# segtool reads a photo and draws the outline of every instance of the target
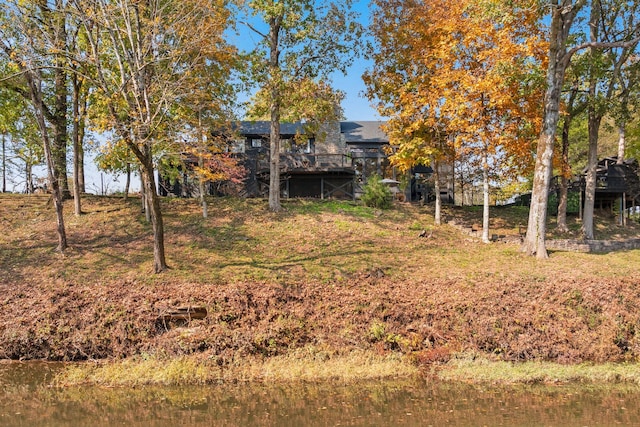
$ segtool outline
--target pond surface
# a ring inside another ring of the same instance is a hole
[[[54,389],[43,386],[61,365],[29,362],[25,363],[0,363],[0,426],[93,426],[114,425],[163,427],[181,425],[202,426],[427,426],[589,426],[640,425],[640,387],[631,385],[599,386],[582,385],[497,387],[430,382],[426,380],[370,382],[344,385],[339,383],[270,385],[254,384],[220,385],[201,387],[151,387],[132,389],[108,389],[97,387]]]

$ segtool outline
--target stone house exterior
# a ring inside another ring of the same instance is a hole
[[[282,197],[306,197],[356,199],[362,194],[362,188],[369,178],[374,175],[392,180],[400,179],[397,172],[389,163],[389,155],[392,151],[388,137],[381,127],[382,121],[341,121],[323,125],[317,135],[306,136],[304,123],[282,123],[280,160],[281,176],[280,188]],[[269,139],[270,121],[241,121],[235,125],[235,134],[229,142],[229,150],[241,159],[247,171],[243,195],[249,197],[265,197],[269,192]],[[418,167],[411,173],[411,184],[402,189],[403,199],[414,200],[426,196],[426,190],[416,191],[419,187],[415,177],[419,177],[422,183],[432,173],[429,167]],[[170,183],[161,179],[161,195],[187,196],[191,193],[188,175],[184,174],[183,181]]]
[[[375,174],[385,177],[393,178],[393,171],[389,164],[387,151],[389,146],[389,139],[381,129],[382,121],[344,121],[330,123],[321,127],[318,136],[304,137],[304,125],[300,123],[281,123],[281,151],[280,156],[281,178],[282,197],[357,198],[368,178]],[[269,121],[262,122],[239,122],[238,137],[234,142],[234,150],[243,156],[245,166],[249,173],[246,182],[246,195],[256,197],[268,194],[269,172]]]

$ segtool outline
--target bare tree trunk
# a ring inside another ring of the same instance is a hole
[[[536,255],[537,258],[548,258],[548,254],[546,248],[546,228],[548,197],[548,191],[552,173],[552,166],[555,132],[549,129],[540,136],[538,144],[533,187],[527,231],[523,245],[523,251],[530,255]],[[554,121],[554,117],[548,117],[549,122],[548,126],[557,126],[557,115]],[[549,104],[544,108],[550,108]]]
[[[487,155],[487,148],[486,145],[482,155],[483,169],[483,223],[482,240],[485,244],[490,242],[489,235],[489,219],[490,209],[489,205],[490,201],[489,186],[489,167]]]
[[[461,194],[460,202],[462,207],[466,206],[465,205],[465,194],[466,184],[463,170],[460,168],[459,174],[458,176],[460,177],[459,181],[459,185],[458,187]],[[451,163],[455,166],[455,162]],[[454,178],[455,176],[455,169],[454,171]]]
[[[594,238],[594,216],[595,204],[596,182],[597,178],[596,173],[598,158],[598,136],[601,120],[595,112],[593,107],[590,108],[588,128],[589,138],[589,144],[586,181],[585,190],[585,199],[584,201],[582,231],[583,238],[589,240]]]
[[[435,225],[441,225],[441,206],[442,204],[440,194],[440,181],[439,166],[438,162],[434,159],[433,161],[432,159],[434,178],[435,205],[434,222]]]
[[[127,201],[128,199],[130,189],[131,173],[131,165],[128,161],[126,164],[126,178],[124,190],[124,200]]]
[[[568,193],[568,185],[569,181],[567,177],[563,174],[560,178],[560,185],[558,197],[559,202],[558,204],[557,221],[556,230],[561,233],[567,233],[568,231],[567,221]]]
[[[58,244],[57,250],[63,252],[68,248],[63,212],[63,197],[58,181],[56,177],[54,156],[51,148],[51,144],[44,116],[42,98],[42,93],[36,80],[27,73],[26,75],[35,112],[36,119],[41,132],[49,182],[51,186],[52,194],[56,215],[57,224]]]
[[[205,184],[203,175],[202,173],[198,180],[200,197],[200,202],[201,202],[203,218],[208,218],[208,208],[205,196]],[[199,144],[202,150],[204,146],[204,140],[205,140],[203,127],[202,122],[202,116],[201,111],[199,111],[198,118],[198,134]],[[201,154],[198,159],[198,163],[201,170],[204,170],[204,158]]]
[[[56,10],[51,12],[50,16],[55,45],[57,52],[54,57],[54,61],[55,67],[53,71],[54,76],[55,94],[53,114],[52,120],[54,136],[52,150],[52,154],[54,157],[54,176],[58,181],[62,199],[69,199],[71,196],[67,174],[67,141],[68,137],[67,124],[68,95],[67,48],[67,39],[66,14],[63,12],[64,6],[60,0],[56,0]]]
[[[205,196],[205,184],[204,180],[202,176],[201,175],[198,181],[199,183],[200,202],[201,202],[203,218],[207,218],[208,216],[208,208]],[[199,156],[199,167],[202,168],[204,167],[204,161],[203,156]]]
[[[148,199],[147,205],[150,212],[151,221],[154,239],[154,272],[159,273],[167,269],[164,247],[164,234],[163,219],[161,211],[159,197],[155,189],[155,179],[153,165],[151,159],[147,163],[142,165],[142,174],[145,176],[143,180],[145,189],[144,193],[147,195]]]
[[[617,164],[619,165],[623,164],[625,159],[626,145],[626,125],[623,121],[618,124],[618,147]]]
[[[562,150],[561,167],[560,186],[558,198],[559,199],[556,226],[557,231],[561,233],[568,233],[568,228],[566,220],[567,216],[568,198],[568,192],[569,178],[571,171],[569,163],[569,148],[570,142],[569,137],[571,124],[575,115],[578,111],[575,107],[575,102],[579,88],[579,81],[576,80],[571,90],[567,106],[567,113],[564,119],[562,131]]]
[[[565,73],[570,59],[566,46],[573,20],[585,2],[579,2],[574,5],[564,0],[560,5],[558,0],[554,0],[551,5],[552,9],[552,15],[550,29],[549,62],[546,75],[547,88],[545,94],[544,114],[543,127],[538,141],[533,186],[527,231],[522,247],[523,252],[538,258],[548,258],[546,247],[546,241],[548,193],[553,171],[553,155],[556,132],[559,119],[559,109],[562,86],[564,82]]]
[[[147,223],[151,223],[150,202],[149,187],[146,181],[147,179],[147,175],[144,171],[143,167],[140,168],[141,190],[141,198],[142,210],[145,215],[145,219]]]
[[[270,175],[269,198],[269,206],[270,210],[276,212],[281,210],[280,195],[280,168],[279,164],[280,146],[280,135],[279,108],[273,102],[271,109],[270,142]]]
[[[7,166],[6,157],[6,135],[3,131],[2,136],[2,193],[6,193],[7,189],[6,182],[6,170]]]
[[[589,141],[586,182],[585,185],[585,196],[583,212],[582,232],[583,238],[589,240],[594,238],[594,216],[596,187],[598,154],[598,135],[602,117],[601,107],[595,105],[597,101],[599,78],[597,66],[592,62],[589,68],[589,94],[588,117],[588,137]],[[597,42],[599,37],[599,23],[600,15],[599,8],[593,7],[591,10],[589,23],[590,31],[590,38],[591,42]],[[595,57],[598,49],[594,47],[590,47],[591,54]]]
[[[27,161],[25,163],[25,177],[26,181],[25,190],[27,194],[33,194],[34,190],[33,187],[32,168],[31,164]]]
[[[81,83],[75,73],[72,77],[73,90],[72,111],[73,123],[72,134],[73,156],[73,176],[74,212],[76,216],[80,216],[82,213],[81,204],[80,171],[80,161],[82,141],[80,139],[80,121],[79,100],[81,87]]]
[[[281,17],[274,17],[270,19],[269,25],[270,29],[269,33],[270,55],[269,61],[270,75],[270,95],[271,99],[270,108],[270,175],[269,198],[269,206],[270,210],[276,212],[281,210],[280,195],[280,164],[279,160],[280,144],[280,128],[281,90],[280,86],[281,80],[281,73],[279,63],[279,37],[281,21]]]
[[[58,239],[58,245],[57,250],[60,252],[64,252],[68,246],[64,221],[63,208],[63,197],[57,181],[53,175],[52,164],[47,168],[50,170],[49,174],[49,178],[52,188],[52,195],[56,214],[56,218]],[[45,149],[45,156],[47,156],[46,152],[49,151],[48,157],[51,159],[50,149]],[[51,160],[47,163],[53,162]]]
[[[79,142],[77,159],[78,179],[78,185],[81,193],[86,193],[85,168],[84,153],[84,144],[86,129],[85,121],[87,106],[87,94],[83,93],[80,99],[79,119],[78,128],[78,138]]]
[[[63,198],[56,175],[56,167],[45,117],[46,111],[41,84],[40,77],[35,71],[21,67],[24,72],[24,76],[28,89],[28,96],[32,103],[37,124],[41,133],[48,177],[51,186],[57,222],[58,245],[57,250],[63,252],[68,248],[63,212]]]
[[[558,200],[559,198],[557,217],[557,223],[556,228],[558,232],[563,233],[569,232],[566,220],[567,216],[568,194],[568,185],[569,181],[568,177],[570,172],[569,159],[569,131],[571,120],[570,115],[567,115],[563,124],[562,139],[562,151],[560,185]]]

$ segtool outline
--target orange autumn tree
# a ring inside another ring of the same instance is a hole
[[[537,107],[540,94],[539,70],[544,44],[540,36],[537,10],[533,0],[524,0],[505,3],[500,1],[443,0],[421,1],[377,0],[373,26],[376,48],[372,55],[375,62],[374,69],[365,76],[370,97],[379,99],[379,111],[390,118],[388,128],[398,152],[391,158],[394,164],[404,169],[420,163],[435,166],[441,161],[450,161],[458,154],[476,160],[482,169],[484,194],[483,240],[488,241],[489,195],[490,173],[522,172],[531,162],[531,135],[535,135],[539,124]]]
[[[378,111],[389,119],[385,127],[391,142],[397,149],[391,159],[394,165],[405,171],[416,165],[431,165],[436,173],[436,188],[439,182],[437,175],[439,162],[449,158],[451,151],[450,140],[444,131],[446,127],[446,118],[438,109],[439,100],[433,91],[432,79],[437,74],[439,50],[450,41],[446,30],[436,28],[436,22],[445,23],[442,17],[446,15],[447,2],[432,2],[425,4],[419,1],[377,0],[374,4],[373,21],[370,28],[374,38],[374,49],[369,55],[374,61],[373,69],[363,75],[367,88],[367,94],[370,99],[376,99]],[[440,223],[440,199],[436,197],[436,223]]]

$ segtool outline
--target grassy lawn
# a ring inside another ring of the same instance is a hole
[[[0,321],[0,358],[70,360],[135,358],[145,354],[157,358],[198,357],[224,367],[238,367],[241,360],[276,363],[303,352],[315,360],[349,360],[352,354],[364,352],[395,360],[398,356],[414,367],[452,364],[460,354],[478,354],[487,360],[507,363],[529,361],[569,364],[635,362],[640,354],[640,268],[640,250],[596,254],[553,251],[544,262],[521,254],[518,242],[527,220],[526,208],[492,208],[491,233],[501,238],[488,245],[461,230],[481,221],[481,211],[473,207],[445,207],[443,226],[434,226],[432,207],[400,203],[383,212],[346,201],[285,200],[283,213],[270,213],[265,200],[225,198],[209,199],[209,218],[203,218],[196,200],[163,199],[169,272],[152,274],[151,230],[140,210],[140,199],[87,196],[83,201],[84,215],[73,216],[71,203],[65,207],[69,249],[65,254],[56,253],[55,216],[47,197],[0,194],[0,270],[5,273],[0,281],[2,311],[17,314]],[[163,309],[186,305],[206,306],[208,318],[185,325],[163,325],[157,321]],[[601,212],[596,221],[597,238],[625,239],[640,237],[637,223],[620,228],[611,214]],[[576,235],[580,221],[570,216],[570,226]],[[567,237],[555,235],[551,218],[548,238]]]

